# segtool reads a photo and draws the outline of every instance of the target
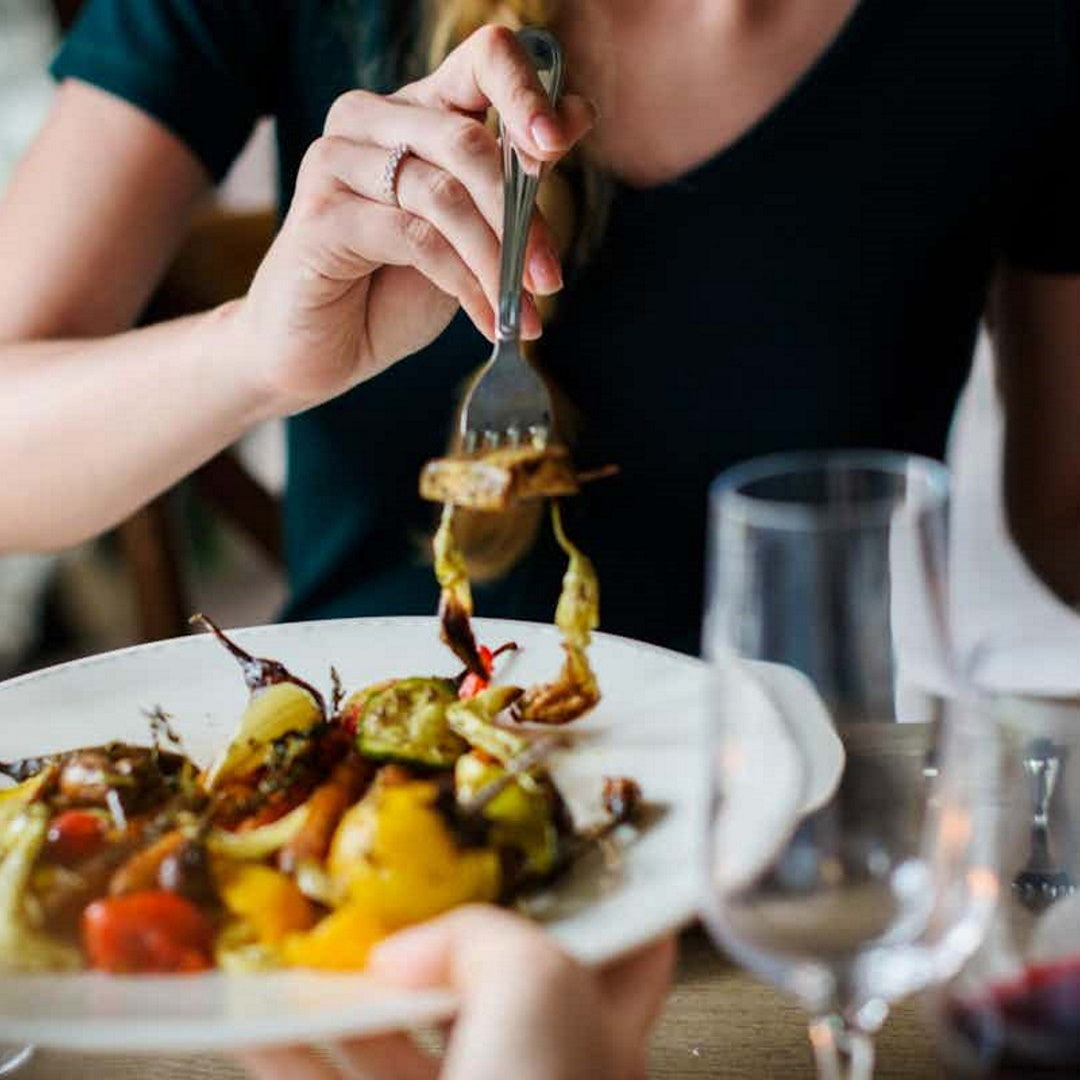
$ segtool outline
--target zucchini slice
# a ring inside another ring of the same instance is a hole
[[[368,758],[436,768],[450,768],[469,745],[449,728],[445,711],[456,699],[456,689],[453,680],[438,678],[409,678],[400,680],[370,696],[364,705],[358,719],[356,737],[358,750]]]

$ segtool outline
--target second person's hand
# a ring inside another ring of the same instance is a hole
[[[541,929],[522,918],[496,908],[471,905],[395,936],[373,951],[368,968],[375,977],[393,985],[415,989],[449,987],[457,994],[461,1008],[449,1034],[445,1056],[440,1060],[423,1051],[406,1034],[354,1040],[335,1046],[336,1066],[307,1048],[250,1052],[241,1058],[257,1080],[337,1080],[361,1076],[368,1080],[536,1080],[644,1080],[648,1043],[669,987],[675,950],[673,941],[661,942],[597,972],[586,968],[565,955]]]
[[[330,109],[323,136],[311,145],[302,164],[291,209],[248,294],[229,314],[237,334],[238,353],[250,358],[254,374],[280,414],[296,412],[340,393],[429,343],[445,328],[460,304],[483,334],[492,338],[497,295],[502,208],[502,169],[498,141],[482,120],[489,105],[498,111],[517,145],[539,162],[555,162],[589,131],[595,115],[582,97],[567,94],[554,109],[528,57],[509,30],[489,26],[470,36],[434,73],[386,98],[360,90],[344,94]],[[550,234],[539,218],[530,236],[525,279],[530,291],[547,295],[562,286],[559,259]],[[386,183],[387,164],[395,146],[408,147],[390,192]],[[530,300],[523,311],[526,336],[539,335],[539,319]]]

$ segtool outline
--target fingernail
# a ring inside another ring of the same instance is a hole
[[[531,121],[530,132],[537,146],[546,152],[553,152],[563,148],[563,137],[560,127],[553,118],[545,114],[540,114]]]
[[[551,295],[561,290],[564,284],[560,262],[550,251],[540,250],[533,254],[529,262],[529,272],[535,287],[535,291],[540,295]]]

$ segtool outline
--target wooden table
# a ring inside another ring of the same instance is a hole
[[[756,982],[717,955],[702,932],[694,930],[683,937],[678,979],[653,1042],[650,1076],[659,1080],[682,1080],[692,1078],[751,1078],[755,1080],[813,1078],[814,1072],[802,1011],[771,989]],[[227,1060],[207,1056],[182,1058],[96,1058],[41,1052],[25,1075],[40,1080],[171,1080],[243,1080],[244,1074]],[[945,1076],[913,1005],[900,1006],[879,1037],[878,1080],[930,1080]]]
[[[653,1042],[650,1077],[672,1080],[688,1078],[751,1078],[755,1080],[794,1080],[816,1076],[806,1030],[806,1017],[800,1008],[773,989],[757,982],[719,956],[701,931],[692,931],[682,939],[678,979]],[[937,1061],[929,1035],[919,1019],[917,1007],[909,1004],[898,1007],[878,1038],[878,1080],[932,1080],[949,1075]]]

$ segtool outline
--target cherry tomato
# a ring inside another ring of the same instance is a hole
[[[85,909],[82,920],[82,943],[93,968],[113,973],[176,973],[200,971],[212,967],[211,953],[213,933],[209,920],[194,904],[172,893],[163,891],[144,891],[96,901]]]
[[[108,824],[101,816],[85,810],[69,810],[60,814],[51,821],[46,838],[46,856],[52,861],[66,865],[76,863],[97,853],[105,846]]]
[[[489,677],[483,679],[473,672],[469,672],[462,681],[458,693],[459,699],[468,699],[476,696],[488,687],[493,666],[493,653],[488,647],[481,645],[478,650],[481,661]]]

